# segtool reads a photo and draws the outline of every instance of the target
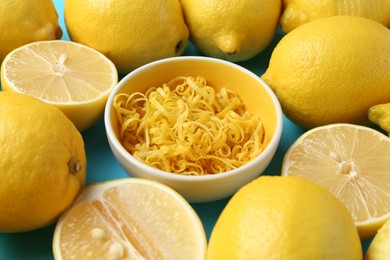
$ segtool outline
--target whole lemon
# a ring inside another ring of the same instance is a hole
[[[326,17],[340,15],[352,15],[364,17],[374,20],[383,24],[388,27],[390,26],[390,1],[362,0],[356,1],[334,0],[321,1],[315,0],[283,0],[284,9],[280,21],[281,28],[284,32],[288,32],[303,24],[313,20]]]
[[[84,184],[86,175],[86,158],[82,136],[69,119],[57,108],[42,101],[27,95],[0,91],[0,179],[0,232],[17,232],[37,229],[51,224],[72,202]]]
[[[386,103],[384,104],[378,104],[373,106],[369,108],[368,112],[367,112],[369,120],[377,125],[387,132],[390,137],[390,103]]]
[[[180,0],[184,13],[185,19],[190,31],[190,39],[198,49],[206,55],[231,61],[245,61],[255,56],[267,47],[275,35],[279,20],[281,9],[281,0],[226,0],[222,1],[216,0]]]
[[[365,260],[379,260],[390,259],[390,220],[389,220],[385,222],[385,223],[378,231],[369,246],[365,258]]]
[[[138,0],[134,0],[130,2],[126,0],[103,0],[99,1],[91,0],[65,0],[64,9],[65,24],[71,40],[78,42],[98,50],[112,60],[120,74],[125,74],[149,62],[164,58],[182,55],[188,43],[188,29],[184,21],[180,3],[176,0],[167,0],[163,1],[157,0],[146,1]]]
[[[0,63],[9,52],[16,48],[31,42],[45,40],[59,39],[62,35],[62,31],[58,23],[58,15],[52,0],[15,0],[11,1],[2,1],[0,5]]]
[[[207,260],[220,259],[348,259],[362,259],[362,249],[358,233],[350,214],[341,202],[324,188],[300,177],[262,176],[241,188],[231,199],[223,210],[215,225],[210,237],[207,256]]]
[[[370,19],[354,16],[335,16],[315,20],[299,27],[283,37],[274,49],[267,70],[261,77],[274,91],[280,101],[283,111],[291,120],[305,128],[309,128],[332,123],[345,123],[368,124],[367,111],[371,106],[382,103],[390,102],[390,30],[381,24]]]

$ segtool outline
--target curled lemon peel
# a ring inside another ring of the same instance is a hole
[[[122,143],[126,150],[139,160],[151,166],[161,170],[173,173],[191,175],[201,175],[221,173],[237,168],[251,161],[263,151],[264,131],[262,123],[258,115],[254,115],[245,109],[244,104],[237,94],[227,88],[223,88],[218,92],[212,87],[208,86],[206,80],[201,77],[177,77],[159,87],[151,87],[145,94],[137,92],[131,94],[121,93],[116,95],[113,102],[119,126],[119,133]]]

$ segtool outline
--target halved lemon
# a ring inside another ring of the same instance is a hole
[[[53,252],[56,259],[204,259],[206,252],[206,238],[203,226],[197,214],[186,200],[180,195],[169,187],[154,181],[136,178],[125,178],[90,185],[86,187],[72,206],[60,218],[55,229],[53,241]]]
[[[112,88],[118,81],[118,74],[115,65],[101,53],[89,47],[69,41],[61,40],[53,40],[49,41],[41,41],[30,43],[14,50],[7,55],[2,64],[1,71],[1,82],[3,90],[22,93],[30,95],[57,106],[67,115],[80,131],[82,131],[90,127],[102,116],[105,103]]]
[[[374,236],[376,232],[390,216],[390,138],[380,132],[368,127],[350,124],[331,124],[311,129],[298,138],[287,151],[283,160],[282,175],[290,175],[301,176],[327,188],[332,193],[341,200],[350,212],[358,229],[360,237],[364,239]]]

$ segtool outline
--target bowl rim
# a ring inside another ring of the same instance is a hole
[[[238,174],[255,165],[257,161],[264,160],[271,155],[271,159],[276,150],[282,134],[283,126],[283,114],[281,106],[275,94],[269,86],[257,75],[248,69],[229,61],[211,57],[199,56],[179,56],[177,57],[171,57],[158,60],[148,63],[132,71],[123,77],[112,89],[105,106],[104,117],[104,121],[107,137],[111,147],[112,145],[120,155],[128,161],[144,171],[148,172],[148,175],[166,179],[170,179],[178,181],[208,181],[222,178]],[[219,63],[233,67],[245,73],[259,82],[261,86],[265,89],[272,100],[277,115],[275,132],[271,138],[269,143],[262,153],[249,162],[235,169],[211,175],[191,175],[177,174],[163,171],[148,165],[138,160],[134,157],[125,149],[116,136],[110,118],[112,107],[113,98],[118,94],[129,79],[135,75],[142,73],[143,71],[162,64],[174,62],[178,60],[186,60],[190,61],[194,60]]]

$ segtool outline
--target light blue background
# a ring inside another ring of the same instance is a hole
[[[97,124],[83,133],[88,163],[87,168],[87,183],[97,182],[112,179],[128,177],[128,176],[115,160],[108,145],[103,120],[102,118]],[[27,259],[53,259],[51,245],[55,224],[51,226],[35,231],[23,233],[8,233],[0,234],[0,260]],[[274,158],[264,173],[266,175],[280,175],[281,164],[284,154],[288,148],[295,140],[299,136],[303,133],[304,130],[294,124],[286,118],[284,118],[284,127],[279,147]],[[216,202],[192,204],[202,221],[208,238],[216,220],[229,199],[227,198]],[[284,34],[278,31],[272,43],[261,54],[246,62],[237,63],[260,76],[265,72],[272,50]],[[63,15],[63,8],[64,0],[54,0],[55,5],[59,16],[59,22],[64,33],[62,39],[69,40],[69,37],[66,31]],[[202,55],[193,45],[189,45],[187,49],[183,55]],[[364,243],[365,248],[368,242]]]

